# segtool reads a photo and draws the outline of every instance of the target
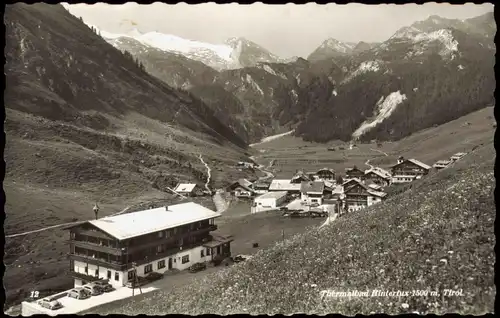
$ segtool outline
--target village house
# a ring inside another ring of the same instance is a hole
[[[311,205],[316,204],[321,205],[325,189],[325,185],[323,181],[303,181],[301,184],[301,201],[307,205]]]
[[[318,179],[325,181],[335,181],[335,173],[333,169],[323,168],[316,172]]]
[[[103,218],[85,222],[69,227],[70,233],[69,248],[70,274],[74,279],[75,288],[99,279],[108,279],[110,284],[116,287],[122,287],[133,278],[133,262],[137,271],[137,276],[144,276],[152,272],[163,273],[171,269],[183,270],[196,263],[209,261],[218,255],[225,257],[230,256],[230,243],[234,239],[210,233],[218,228],[214,221],[220,214],[195,203],[189,202],[175,205]]]
[[[450,157],[451,161],[454,162],[455,162],[461,159],[462,158],[466,155],[466,153],[460,152],[458,153],[457,153]]]
[[[306,176],[310,179],[308,180],[315,181],[320,177],[317,174],[317,172],[308,172],[304,173],[306,174]]]
[[[287,191],[277,191],[275,192],[269,192],[261,195],[255,198],[253,204],[251,208],[251,213],[257,213],[265,211],[273,210],[278,208],[287,201]]]
[[[249,168],[253,168],[257,166],[255,164],[250,162],[245,162],[241,161],[237,163],[236,167],[242,169]]]
[[[285,191],[289,193],[294,195],[296,194],[300,194],[301,184],[302,183],[292,183],[291,180],[281,179],[273,179],[269,187],[269,192],[281,191]]]
[[[344,194],[345,195],[344,202],[345,210],[349,212],[359,210],[380,202],[385,198],[387,194],[383,192],[371,189],[362,183],[356,183],[345,189]]]
[[[415,180],[415,179],[419,179],[425,175],[427,175],[431,167],[417,160],[413,159],[406,159],[401,157],[398,159],[398,163],[391,168],[392,178],[392,183],[400,183],[411,182]]]
[[[380,185],[382,187],[388,186],[390,184],[391,180],[391,176],[389,172],[379,168],[374,168],[372,169],[366,170],[362,179],[363,181],[370,182]]]
[[[249,198],[254,197],[255,193],[252,187],[252,183],[249,180],[245,179],[239,179],[239,180],[235,182],[226,188],[226,191],[231,193],[233,195],[238,198]]]
[[[365,183],[368,187],[369,188],[376,191],[382,190],[383,187],[378,184],[371,182],[365,182]]]
[[[351,179],[346,179],[342,185],[343,189],[346,189],[356,184],[360,184],[364,183],[360,180],[361,179],[355,178]]]
[[[347,168],[345,169],[346,179],[354,179],[352,178],[362,179],[365,173],[361,170],[355,166],[352,168]]]
[[[439,170],[447,167],[453,162],[450,160],[438,160],[433,166],[434,168]]]
[[[181,183],[176,186],[174,190],[175,192],[185,196],[191,196],[191,197],[203,195],[204,194],[203,189],[196,184],[192,183]]]
[[[311,181],[311,179],[303,172],[302,171],[298,171],[291,179],[291,183],[295,184],[299,184],[304,181]]]
[[[257,181],[252,184],[252,188],[256,194],[263,194],[268,192],[269,190],[270,183],[268,182],[261,181]]]

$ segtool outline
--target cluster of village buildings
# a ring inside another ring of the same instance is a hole
[[[252,213],[278,209],[306,211],[313,209],[321,209],[340,214],[362,209],[382,201],[388,196],[384,190],[388,185],[395,184],[408,183],[421,178],[429,173],[431,166],[417,160],[400,157],[395,165],[391,166],[389,171],[376,166],[364,171],[356,167],[346,169],[343,176],[330,169],[324,168],[314,172],[308,172],[298,171],[291,179],[275,179],[268,181],[258,181],[252,182],[246,179],[240,179],[229,186],[226,190],[236,197],[254,199],[251,209]],[[457,153],[448,160],[439,160],[433,167],[437,169],[445,168],[463,157],[466,153]]]
[[[121,288],[126,288],[135,277],[146,277],[154,272],[162,274],[172,270],[183,270],[201,263],[205,263],[230,256],[233,237],[216,233],[217,227],[214,220],[222,215],[193,202],[179,204],[107,217],[92,220],[69,226],[69,273],[74,279],[75,288],[103,279],[118,290],[111,293],[120,293]],[[417,160],[400,158],[390,172],[376,167],[363,171],[355,167],[346,169],[344,179],[333,170],[326,168],[306,173],[299,171],[290,179],[274,179],[269,182],[260,181],[252,182],[242,178],[227,188],[234,196],[253,200],[252,213],[281,208],[294,209],[306,209],[329,206],[334,208],[334,213],[341,213],[360,209],[383,201],[387,195],[383,190],[390,184],[410,182],[426,175],[431,167]],[[48,303],[56,300],[60,305],[58,313],[76,313],[96,304],[110,301],[113,297],[96,296],[86,300],[77,300],[69,297],[67,291],[47,298]],[[52,314],[51,309],[44,308],[37,301],[22,303],[23,315],[42,314]],[[186,196],[204,195],[203,189],[195,184],[179,184],[174,191]],[[448,163],[440,161],[433,166],[438,170],[463,157],[465,153],[459,153],[451,157]]]

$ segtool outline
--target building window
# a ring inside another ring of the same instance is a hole
[[[186,255],[182,257],[182,264],[188,263],[189,261],[189,255]]]
[[[111,272],[109,269],[107,272],[107,278],[110,279],[111,279]]]
[[[117,272],[115,272],[115,278],[114,276],[115,281],[119,281],[119,273]]]
[[[134,275],[134,271],[132,270],[133,271],[129,271],[128,274],[128,280],[129,280],[133,279]]]
[[[152,272],[152,264],[149,264],[145,266],[144,269],[144,274],[146,274]]]
[[[163,245],[158,245],[157,248],[157,253],[162,253],[163,251]]]
[[[95,276],[98,277],[99,275],[99,269],[96,269],[95,272]]]
[[[84,270],[87,275],[88,273],[88,266],[85,266]]]
[[[161,231],[159,232],[158,233],[158,237],[161,238],[163,237],[164,233],[165,232]]]
[[[166,267],[165,262],[165,260],[160,260],[162,261],[158,261],[157,266],[158,269],[161,269]]]
[[[199,256],[204,257],[205,255],[204,251],[205,252],[202,248],[201,253],[201,255]]]

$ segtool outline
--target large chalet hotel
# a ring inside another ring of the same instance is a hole
[[[230,243],[233,239],[229,236],[210,234],[218,228],[214,221],[220,214],[195,203],[189,202],[181,204],[97,219],[69,227],[70,233],[70,273],[75,279],[75,287],[97,279],[108,279],[109,283],[117,287],[123,286],[134,277],[133,272],[135,267],[138,276],[144,276],[153,271],[162,273],[172,269],[183,270],[196,263],[210,261],[216,256],[230,256]]]

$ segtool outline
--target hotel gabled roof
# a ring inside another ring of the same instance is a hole
[[[172,228],[179,226],[212,218],[219,217],[221,214],[211,210],[193,202],[189,202],[180,204],[130,213],[88,221],[89,223],[119,240],[127,239],[155,232]]]

